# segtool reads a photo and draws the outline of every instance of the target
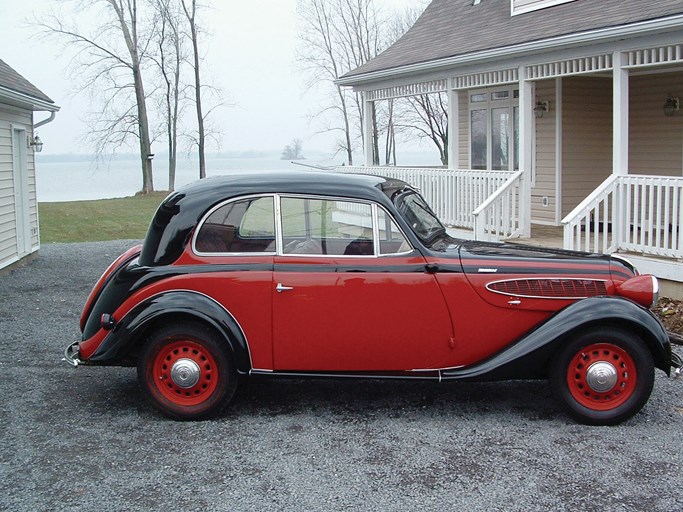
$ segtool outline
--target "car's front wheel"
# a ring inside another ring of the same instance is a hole
[[[191,420],[207,419],[216,415],[224,409],[235,392],[237,377],[234,365],[223,341],[214,331],[199,323],[189,322],[165,326],[156,331],[148,338],[138,363],[138,378],[152,405],[164,414],[174,419]]]
[[[616,328],[597,328],[580,335],[567,343],[557,354],[550,368],[550,383],[556,396],[562,401],[570,415],[582,423],[594,425],[613,425],[625,421],[640,411],[650,396],[654,382],[654,364],[652,355],[642,340],[632,333]]]

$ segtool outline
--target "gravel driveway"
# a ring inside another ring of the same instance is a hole
[[[479,511],[504,510],[646,510],[677,511],[683,509],[683,382],[668,379],[658,370],[653,395],[641,414],[619,427],[585,427],[569,421],[553,399],[545,382],[473,383],[436,384],[431,382],[258,380],[242,385],[226,415],[214,421],[183,423],[163,419],[143,402],[134,369],[83,367],[72,369],[59,362],[66,343],[79,338],[78,319],[87,293],[107,264],[133,242],[118,242],[44,245],[39,259],[0,278],[0,510],[23,511],[56,510],[403,510],[410,508]]]

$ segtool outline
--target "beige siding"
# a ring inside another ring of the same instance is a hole
[[[572,77],[563,80],[562,93],[562,189],[563,193],[562,216],[566,215],[611,174],[612,166],[612,78]]]
[[[458,91],[458,98],[459,120],[459,162],[457,168],[464,169],[469,168],[469,108],[468,91]]]
[[[27,135],[31,135],[32,123],[32,113],[28,111],[21,111],[0,106],[0,269],[17,259],[15,206],[14,189],[12,139],[12,125],[22,126],[26,128]],[[33,152],[22,144],[22,150],[26,151],[27,155],[29,215],[32,244],[32,250],[36,250],[39,245],[38,232],[38,216]]]
[[[536,159],[535,176],[535,185],[532,189],[531,208],[532,222],[548,224],[555,224],[556,192],[556,129],[557,109],[556,86],[555,80],[544,80],[536,83],[536,99],[550,102],[549,112],[545,113],[542,118],[535,118]],[[548,206],[543,206],[543,197],[548,197]]]
[[[647,174],[671,176],[683,176],[683,110],[670,117],[665,116],[662,108],[668,94],[683,98],[683,72],[678,72],[655,75],[633,76],[629,82],[630,91],[629,120],[629,174]]]

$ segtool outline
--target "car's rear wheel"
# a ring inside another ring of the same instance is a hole
[[[625,421],[640,411],[650,396],[654,382],[654,363],[650,351],[639,337],[629,332],[615,328],[597,328],[580,335],[566,344],[555,357],[550,369],[550,383],[554,392],[564,405],[571,416],[581,423],[596,425],[613,425]]]
[[[218,414],[225,408],[235,392],[237,377],[232,359],[223,341],[214,331],[199,323],[192,322],[165,326],[155,332],[148,338],[138,363],[138,378],[152,405],[164,414],[174,419],[191,420],[207,419]]]

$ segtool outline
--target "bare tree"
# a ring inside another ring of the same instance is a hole
[[[95,19],[104,20],[97,28],[88,32],[83,28],[65,21],[68,17],[53,13],[33,22],[47,35],[59,37],[67,47],[75,50],[76,55],[72,65],[79,70],[75,75],[80,79],[79,90],[96,92],[99,100],[103,102],[96,110],[95,116],[91,119],[92,129],[88,136],[97,154],[102,155],[106,149],[121,147],[132,135],[138,139],[142,171],[142,193],[148,193],[154,190],[153,183],[151,143],[145,91],[143,81],[143,61],[149,40],[147,36],[140,33],[138,5],[136,0],[92,0],[73,3],[79,13],[100,7],[101,13]]]
[[[200,179],[205,178],[206,174],[205,151],[206,139],[202,101],[202,88],[200,72],[200,63],[197,20],[197,4],[196,0],[191,0],[191,5],[188,7],[186,0],[181,0],[181,4],[189,25],[193,54],[192,64],[194,73],[195,107],[196,107],[197,127],[197,140],[199,164],[199,175]]]
[[[157,66],[163,83],[161,88],[162,106],[168,150],[168,172],[169,190],[174,190],[177,161],[178,133],[178,127],[182,94],[181,78],[183,61],[187,58],[184,43],[184,37],[180,30],[181,19],[177,4],[172,0],[154,0],[155,18],[153,25],[156,29],[154,38],[156,49],[153,59]]]
[[[408,132],[414,133],[420,138],[426,138],[432,141],[439,151],[440,159],[443,165],[448,165],[448,110],[446,93],[424,94],[404,99],[409,107],[402,114],[397,126],[403,128]]]
[[[348,165],[353,165],[354,132],[361,134],[361,142],[373,144],[373,153],[378,160],[378,131],[374,122],[372,141],[362,141],[363,104],[360,95],[334,83],[340,76],[366,62],[380,52],[381,30],[381,25],[373,0],[299,0],[298,13],[301,22],[299,35],[300,41],[298,60],[300,67],[310,75],[309,87],[325,84],[333,93],[328,105],[315,114],[316,118],[334,112],[339,119],[329,130],[342,131],[342,138],[338,141],[339,148],[345,152]]]

